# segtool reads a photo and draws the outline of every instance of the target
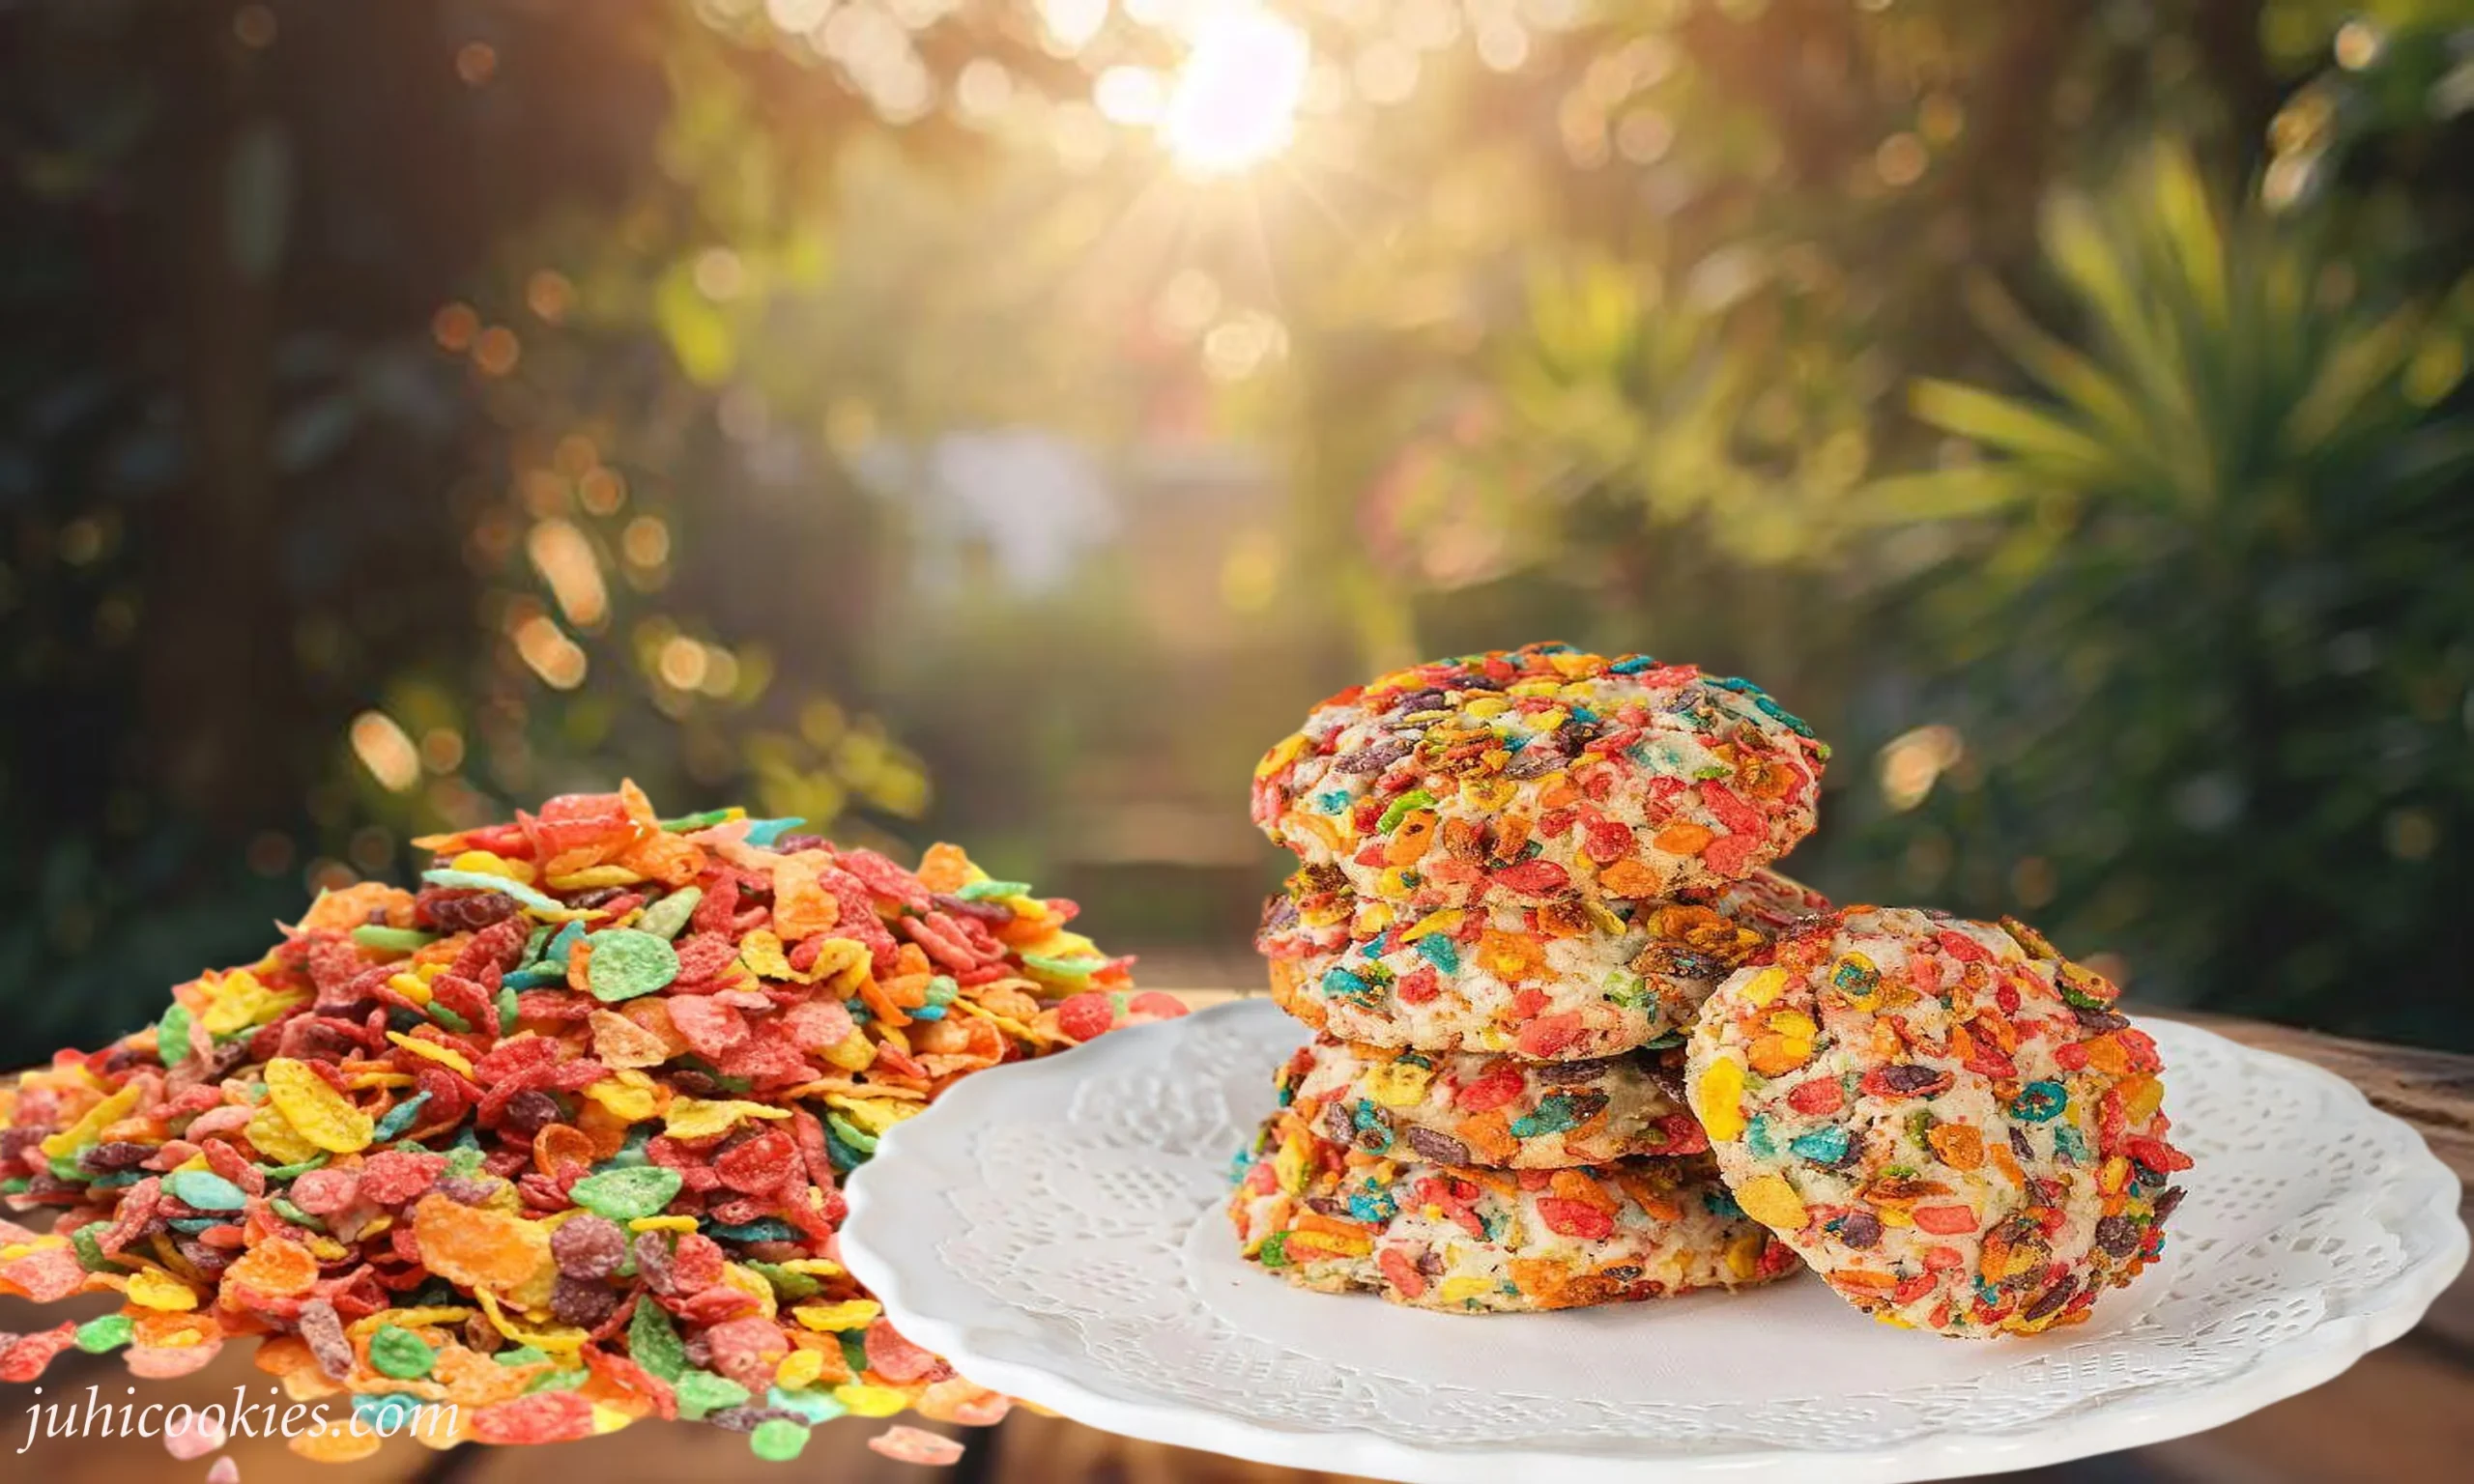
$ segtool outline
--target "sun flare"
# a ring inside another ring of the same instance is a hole
[[[1213,10],[1196,20],[1191,35],[1191,48],[1177,75],[1157,128],[1164,146],[1179,167],[1191,174],[1208,176],[1240,173],[1275,156],[1290,142],[1311,55],[1305,33],[1284,18],[1251,4]]]

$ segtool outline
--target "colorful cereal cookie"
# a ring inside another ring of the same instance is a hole
[[[1688,1044],[1687,1086],[1726,1181],[1746,1212],[1779,1234],[1852,1303],[1883,1320],[1961,1336],[2034,1331],[2084,1320],[2102,1291],[2126,1283],[2157,1256],[2161,1222],[2181,1197],[2166,1181],[2191,1161],[2168,1143],[2156,1043],[2112,1008],[2117,990],[2014,920],[1994,926],[1913,909],[1854,906],[1782,933],[1768,963],[1740,969],[1712,995]]]
[[[1309,863],[1336,865],[1360,892],[1425,908],[1492,900],[1536,903],[1572,895],[1654,899],[1733,880],[1780,856],[1812,829],[1826,745],[1755,685],[1637,656],[1603,658],[1553,643],[1418,665],[1327,699],[1258,763],[1251,803],[1256,824]]]
[[[1371,1290],[1398,1303],[1455,1312],[1525,1312],[1652,1298],[1713,1287],[1731,1288],[1768,1282],[1797,1270],[1794,1254],[1737,1208],[1705,1158],[1630,1159],[1596,1170],[1504,1171],[1385,1158],[1323,1140],[1292,1113],[1269,1120],[1241,1164],[1229,1210],[1246,1257],[1299,1286],[1325,1292]]]
[[[1455,1165],[1549,1169],[1597,1165],[1626,1157],[1685,1156],[1707,1152],[1707,1139],[1683,1104],[1681,1051],[1634,1052],[1589,1061],[1539,1062],[1481,1053],[1434,1053],[1358,1046],[1324,1038],[1299,1049],[1278,1075],[1282,1103],[1328,1139],[1372,1154]]]
[[[1270,957],[1273,995],[1287,1013],[1339,1039],[1371,1046],[1510,1054],[1534,1060],[1585,1060],[1635,1049],[1687,1028],[1701,1002],[1731,970],[1762,957],[1778,929],[1829,905],[1819,894],[1770,870],[1671,902],[1568,899],[1526,908],[1512,903],[1404,913],[1378,899],[1353,898],[1346,946],[1336,952],[1314,950],[1330,928],[1309,924],[1314,909],[1273,905],[1257,946]]]

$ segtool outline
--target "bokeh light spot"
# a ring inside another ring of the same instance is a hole
[[[1191,46],[1160,121],[1160,137],[1172,158],[1189,173],[1206,176],[1239,173],[1276,155],[1289,143],[1311,57],[1305,34],[1286,20],[1251,5],[1210,12],[1194,25]]]

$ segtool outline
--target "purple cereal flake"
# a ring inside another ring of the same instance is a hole
[[[1472,1163],[1472,1153],[1464,1143],[1448,1135],[1413,1125],[1404,1130],[1404,1137],[1410,1146],[1425,1158],[1434,1162],[1453,1166],[1464,1166]]]
[[[1915,1064],[1895,1064],[1883,1069],[1881,1075],[1884,1085],[1900,1094],[1913,1094],[1933,1086],[1942,1080],[1943,1074],[1930,1068]]]
[[[1536,1064],[1527,1070],[1538,1082],[1552,1085],[1565,1085],[1591,1080],[1603,1074],[1614,1065],[1616,1058],[1597,1058],[1567,1062],[1550,1062]]]
[[[302,1304],[297,1321],[297,1330],[311,1352],[322,1373],[335,1382],[349,1382],[353,1373],[356,1357],[333,1304],[326,1298],[313,1298]]]
[[[662,1232],[647,1231],[637,1235],[632,1248],[638,1270],[654,1293],[670,1297],[675,1291],[675,1271],[672,1246]]]
[[[561,1272],[554,1280],[550,1301],[553,1316],[562,1324],[591,1329],[610,1317],[618,1303],[618,1296],[604,1283],[577,1277]]]
[[[597,1214],[588,1213],[567,1219],[552,1233],[550,1244],[553,1259],[561,1273],[580,1279],[595,1280],[609,1278],[623,1263],[628,1250],[627,1234],[616,1223]]]

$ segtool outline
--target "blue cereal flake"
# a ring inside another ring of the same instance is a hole
[[[373,1392],[355,1395],[350,1403],[353,1415],[363,1427],[384,1432],[396,1432],[414,1424],[418,1414],[431,1404],[417,1393]]]
[[[1372,998],[1375,986],[1366,979],[1345,968],[1335,966],[1327,970],[1321,982],[1321,992],[1328,997],[1361,999]]]
[[[791,833],[807,823],[805,819],[793,817],[750,820],[746,840],[747,844],[762,847],[769,847],[785,835]]]
[[[1316,812],[1328,815],[1337,815],[1346,813],[1353,803],[1352,795],[1345,789],[1332,789],[1313,796],[1311,802]]]
[[[500,893],[512,898],[528,910],[548,914],[564,914],[569,910],[565,905],[534,888],[510,878],[487,873],[442,868],[424,871],[421,878],[427,884],[450,889]]]
[[[1632,655],[1616,660],[1607,667],[1611,673],[1627,675],[1640,673],[1659,667],[1659,662],[1650,655]]]
[[[2011,1102],[2009,1110],[2013,1116],[2028,1122],[2045,1123],[2057,1118],[2068,1104],[2068,1091],[2061,1083],[2051,1080],[2038,1080],[2028,1083]]]
[[[1765,1158],[1775,1157],[1776,1148],[1771,1133],[1769,1121],[1767,1114],[1754,1116],[1745,1130],[1744,1139],[1747,1148],[1756,1157]]]
[[[1790,1141],[1788,1148],[1796,1156],[1818,1164],[1834,1166],[1846,1157],[1851,1142],[1850,1132],[1844,1127],[1830,1127],[1801,1135]]]
[[[1581,1121],[1575,1100],[1568,1095],[1559,1093],[1542,1098],[1535,1111],[1510,1123],[1509,1128],[1513,1137],[1526,1139],[1564,1131],[1576,1127]]]
[[[374,1141],[382,1143],[399,1137],[415,1125],[423,1106],[432,1099],[430,1092],[419,1092],[393,1106],[376,1125],[373,1133]]]
[[[181,1170],[164,1177],[162,1186],[167,1193],[190,1207],[202,1212],[236,1212],[246,1206],[246,1195],[236,1184],[209,1170]]]
[[[767,1217],[745,1223],[709,1222],[704,1229],[709,1235],[737,1243],[761,1241],[797,1241],[804,1234],[785,1221]]]
[[[1358,1220],[1369,1223],[1387,1222],[1396,1216],[1398,1210],[1397,1202],[1387,1186],[1370,1185],[1348,1196],[1347,1205],[1352,1216]]]
[[[1375,1104],[1368,1099],[1360,1099],[1349,1106],[1352,1124],[1359,1136],[1357,1143],[1370,1153],[1381,1154],[1389,1151],[1394,1141],[1393,1129]]]
[[[1441,933],[1429,933],[1416,941],[1416,951],[1440,972],[1449,974],[1457,972],[1460,964],[1458,948],[1453,940]]]

